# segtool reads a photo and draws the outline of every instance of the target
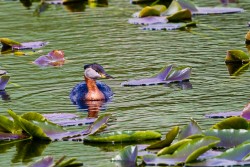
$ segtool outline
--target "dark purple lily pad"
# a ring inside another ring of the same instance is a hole
[[[59,50],[54,50],[50,52],[46,55],[41,56],[34,61],[33,63],[39,66],[43,66],[41,67],[48,66],[62,66],[64,64],[65,60],[64,56],[64,52]]]
[[[5,90],[5,89],[10,78],[11,77],[7,75],[7,73],[1,75],[0,73],[0,90]],[[1,72],[3,71],[2,69]]]
[[[192,119],[191,118],[191,122],[187,125],[183,127],[180,131],[180,132],[178,136],[178,140],[181,140],[189,136],[193,135],[202,134],[202,130],[201,129],[197,123],[197,122]]]
[[[240,8],[223,7],[222,7],[197,7],[197,11],[192,11],[192,14],[197,15],[201,15],[216,14],[221,14],[236,13],[244,12],[244,9]]]
[[[166,17],[152,16],[148,16],[150,17],[136,18],[131,18],[127,21],[131,24],[134,24],[147,25],[159,23],[167,23],[167,21]]]

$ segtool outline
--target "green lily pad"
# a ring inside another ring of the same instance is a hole
[[[241,117],[232,117],[228,118],[212,126],[212,129],[249,129],[249,125],[247,120]]]
[[[206,136],[204,137],[198,138],[188,141],[184,143],[171,155],[164,155],[156,157],[157,156],[151,155],[147,155],[143,156],[143,160],[145,164],[150,165],[159,165],[157,164],[166,165],[174,165],[186,163],[191,162],[195,160],[202,154],[213,147],[220,141],[218,138],[210,136]]]
[[[232,76],[238,76],[244,73],[248,70],[250,63],[243,64],[241,63],[227,63],[226,65],[228,69],[229,74]]]
[[[183,9],[169,16],[167,16],[167,20],[170,22],[178,22],[187,21],[191,21],[192,19],[192,15],[190,10],[188,9]]]
[[[243,62],[249,62],[249,55],[244,52],[245,51],[237,50],[228,50],[227,53],[227,57],[226,55],[225,62],[228,63]]]
[[[181,140],[173,144],[168,147],[166,147],[162,149],[159,151],[158,150],[157,156],[168,154],[172,154],[173,153],[182,145],[188,142],[192,141],[192,139],[185,139]]]
[[[151,149],[162,148],[170,145],[173,141],[177,135],[179,131],[179,127],[177,126],[176,126],[173,128],[167,133],[165,139],[161,141],[154,143],[147,147],[147,149]]]
[[[0,132],[6,132],[13,133],[14,131],[14,125],[13,121],[12,121],[8,118],[5,116],[0,115]]]
[[[142,18],[140,17],[154,16],[160,16],[161,12],[158,10],[152,7],[148,6],[144,8],[139,12],[139,17]]]
[[[165,11],[163,15],[171,15],[183,9],[182,8],[181,6],[177,1],[173,0],[169,7],[168,8],[166,12]]]
[[[85,142],[131,142],[149,140],[159,139],[161,138],[161,134],[159,132],[153,131],[147,130],[149,131],[119,131],[107,133],[103,133],[95,135],[90,135],[85,138],[84,139]]]

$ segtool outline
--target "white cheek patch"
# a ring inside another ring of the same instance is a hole
[[[90,68],[87,68],[84,73],[86,77],[96,79],[101,77],[101,75],[94,70]]]

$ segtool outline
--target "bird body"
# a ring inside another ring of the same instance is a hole
[[[83,102],[84,101],[108,101],[113,95],[113,93],[110,87],[104,83],[99,81],[96,81],[96,79],[101,78],[113,78],[105,72],[103,68],[103,67],[98,64],[91,64],[89,65],[85,65],[84,68],[85,69],[84,74],[84,79],[86,80],[79,83],[71,90],[70,94],[70,98],[73,104],[78,104]]]

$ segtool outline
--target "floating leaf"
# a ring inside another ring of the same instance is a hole
[[[241,116],[249,121],[250,119],[250,103],[248,103],[244,108],[241,114]]]
[[[161,12],[155,8],[150,6],[148,6],[144,8],[139,12],[139,16],[140,18],[150,16],[160,16]]]
[[[167,23],[163,24],[161,23],[153,24],[146,26],[141,27],[142,30],[185,30],[185,29],[190,27],[194,27],[196,26],[196,22],[192,22],[188,23]]]
[[[191,12],[198,11],[197,7],[190,1],[188,0],[176,0],[182,8],[183,9],[189,9]]]
[[[174,165],[186,162],[190,162],[193,161],[202,154],[206,151],[210,149],[216,145],[219,141],[219,139],[215,137],[209,136],[204,136],[206,137],[197,138],[190,141],[188,141],[184,143],[171,155],[163,155],[158,157],[151,155],[149,155],[143,156],[143,161],[148,165],[159,165],[157,164],[166,165]]]
[[[165,139],[158,142],[154,143],[147,147],[147,149],[151,149],[162,148],[170,145],[177,135],[179,131],[179,127],[177,126],[174,127],[174,128],[169,131],[166,135]]]
[[[34,61],[33,63],[40,66],[61,66],[63,65],[65,61],[64,56],[64,52],[59,50],[54,50],[52,51],[46,55],[42,56],[41,56]]]
[[[96,135],[87,136],[84,140],[86,142],[131,142],[149,140],[159,139],[161,138],[161,134],[159,132],[147,130],[148,131],[119,131],[107,133],[104,133]]]
[[[233,112],[222,112],[218,113],[206,114],[205,116],[208,118],[226,118],[234,116],[240,116],[241,112],[242,111],[235,111]]]
[[[13,44],[12,49],[17,50],[24,50],[37,49],[43,47],[48,44],[48,42],[38,41],[34,42],[27,42],[21,43],[21,47],[20,45],[14,45]]]
[[[166,16],[167,15],[171,15],[183,9],[182,8],[181,6],[177,1],[173,0],[169,7],[168,7],[167,11],[162,14]]]
[[[28,166],[31,167],[51,167],[53,165],[54,161],[53,157],[49,156],[45,156],[47,157],[42,157],[44,158],[40,159],[32,164]]]
[[[198,134],[202,134],[202,130],[201,129],[198,125],[197,122],[192,119],[191,118],[191,122],[187,125],[182,128],[178,136],[179,141],[180,140],[192,135]]]
[[[218,158],[231,160],[238,161],[242,161],[250,152],[250,142],[248,141],[249,142],[245,142],[239,145],[234,148],[229,149],[224,152],[220,155],[215,158]]]
[[[192,15],[190,10],[186,9],[183,9],[169,16],[167,16],[167,20],[170,22],[176,22],[191,21],[192,19]]]
[[[215,129],[210,129],[212,130],[203,131],[204,135],[210,136],[214,136],[220,138],[221,142],[216,145],[219,147],[223,147],[227,148],[236,146],[250,139],[250,132],[249,130],[239,129],[241,130],[231,129],[225,129],[221,130]]]
[[[231,117],[229,118],[228,118],[212,126],[213,129],[248,129],[249,127],[248,123],[244,118],[238,117]]]
[[[11,77],[6,74],[2,74],[2,76],[0,73],[0,90],[5,90],[5,89],[10,78]],[[2,69],[1,71],[3,71]]]
[[[116,157],[111,160],[114,161],[122,161],[123,163],[130,164],[136,164],[137,154],[138,154],[138,150],[137,146],[126,146],[126,147],[122,149]]]
[[[238,62],[240,63],[245,62],[249,62],[249,55],[244,52],[240,50],[228,50],[227,53],[227,57],[226,55],[225,62],[228,63]]]
[[[222,14],[237,13],[244,12],[244,9],[240,8],[223,7],[222,7],[197,7],[197,11],[193,11],[192,14],[197,15],[201,15],[216,14]]]
[[[5,116],[0,115],[0,134],[2,132],[6,132],[13,133],[14,131],[14,126],[13,121],[12,121],[8,118]]]
[[[172,75],[169,76],[170,72],[172,69],[172,65],[168,65],[170,66],[165,67],[159,74],[153,77],[143,79],[135,80],[126,81],[121,83],[122,86],[141,86],[152,85],[161,84],[165,84],[173,82],[186,80],[189,79],[191,73],[191,69],[189,68],[188,68],[181,70],[174,71]]]
[[[168,147],[166,147],[162,149],[159,151],[158,150],[157,156],[168,154],[172,154],[173,153],[182,145],[188,142],[192,141],[192,139],[185,139],[181,140],[173,144]]]
[[[131,18],[127,21],[131,24],[136,24],[147,25],[159,23],[166,23],[167,21],[166,17],[164,16],[165,17],[160,17],[148,16],[150,17],[136,18]]]

